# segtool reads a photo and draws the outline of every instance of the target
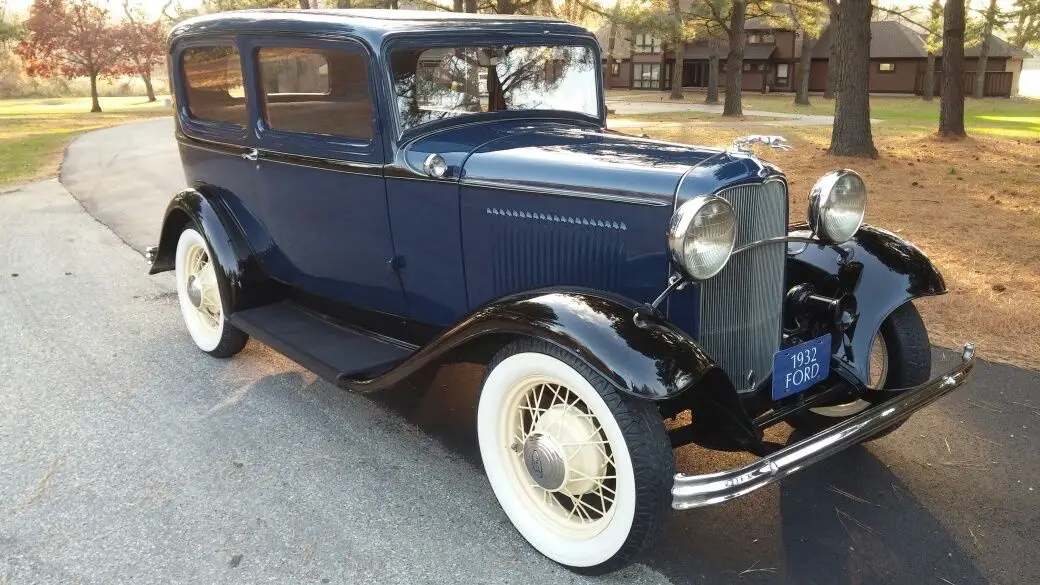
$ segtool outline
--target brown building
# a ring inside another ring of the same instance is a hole
[[[871,22],[870,68],[869,91],[876,93],[922,93],[927,59],[924,35],[899,22],[891,21]],[[1012,46],[999,37],[991,36],[989,56],[986,63],[986,95],[1005,96],[1017,95],[1023,60],[1031,55]],[[828,59],[831,30],[827,28],[813,49],[810,82],[810,91],[824,91],[827,79]],[[964,67],[967,88],[972,87],[980,48],[976,45],[966,47]],[[935,92],[939,90],[942,58],[936,57]]]
[[[597,31],[604,53],[604,80],[607,88],[643,89],[671,89],[674,72],[674,61],[670,48],[652,35],[621,31],[615,37],[612,61],[609,54],[610,26],[605,26]],[[871,22],[871,67],[869,91],[879,93],[921,93],[927,57],[923,36],[897,21]],[[800,57],[801,33],[770,24],[764,19],[749,19],[746,24],[742,85],[743,91],[793,91]],[[986,95],[1016,96],[1023,59],[1030,55],[993,36],[987,66]],[[682,79],[683,88],[707,87],[709,49],[707,40],[685,43]],[[810,74],[810,91],[823,91],[826,86],[830,33],[828,28],[814,46]],[[979,47],[966,47],[965,75],[968,88],[973,81]],[[720,88],[725,85],[728,44],[723,38],[719,43],[720,67]],[[941,70],[941,59],[936,60],[936,76]]]

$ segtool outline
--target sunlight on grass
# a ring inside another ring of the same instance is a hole
[[[1040,116],[995,116],[984,115],[980,116],[974,116],[974,119],[1000,122],[1026,124],[1040,125]]]
[[[150,103],[143,97],[109,97],[99,99],[104,113],[89,113],[91,102],[89,98],[67,98],[0,100],[0,185],[26,181],[53,174],[57,168],[64,148],[74,137],[82,133],[148,117],[169,115],[173,112],[164,106],[165,96],[160,96],[158,101]]]

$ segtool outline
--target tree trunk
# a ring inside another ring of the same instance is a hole
[[[761,80],[760,87],[762,95],[768,93],[768,79],[769,63],[762,63],[760,66],[761,76]]]
[[[714,37],[710,37],[708,43],[709,50],[708,73],[708,82],[707,93],[705,101],[706,104],[719,104],[718,92],[719,70],[719,54],[718,39]]]
[[[453,12],[459,13],[464,12],[464,7],[463,0],[453,0]]]
[[[990,0],[990,4],[988,9],[984,16],[985,20],[983,36],[980,46],[980,51],[977,63],[976,73],[974,81],[973,98],[980,99],[984,97],[985,83],[985,75],[987,68],[987,62],[990,51],[993,28],[996,17],[997,5],[997,0]]]
[[[311,0],[299,0],[299,4],[301,9],[309,9],[311,8],[310,1]]]
[[[615,55],[617,31],[617,8],[615,7],[613,16],[611,18],[610,23],[608,43],[606,60],[607,64],[607,71],[604,77],[605,81],[605,87],[610,87],[609,78],[613,76],[613,72],[616,61]],[[458,2],[462,0],[455,0]]]
[[[729,29],[729,50],[727,62],[726,94],[724,104],[723,116],[742,116],[742,82],[744,35],[744,27],[747,4],[745,0],[733,0]]]
[[[676,100],[683,100],[682,85],[684,54],[684,45],[681,39],[674,41],[676,46],[673,50],[673,57],[674,61],[672,66],[671,85],[671,89],[669,99]]]
[[[148,102],[153,102],[157,101],[154,91],[151,78],[151,72],[147,72],[141,75],[143,81],[145,85],[147,96]]]
[[[99,101],[97,85],[97,73],[90,74],[90,85],[92,102],[91,113],[101,113],[102,111]]]
[[[838,46],[836,40],[840,16],[837,2],[833,1],[829,1],[830,31],[828,42],[828,62],[827,77],[824,94],[824,99],[833,99],[837,83],[837,79],[839,72],[839,63]]]
[[[464,6],[465,12],[470,13],[477,13],[478,10],[477,5],[477,0],[464,0]]]
[[[799,68],[798,84],[794,104],[807,106],[811,105],[809,97],[809,84],[811,68],[811,54],[814,40],[811,34],[803,30]]]
[[[964,123],[964,95],[963,78],[964,62],[965,0],[947,0],[944,12],[942,62],[943,66],[941,81],[940,112],[938,135],[946,137],[966,137]]]
[[[869,95],[868,84],[870,65],[869,55],[870,39],[870,20],[873,8],[870,0],[842,0],[839,6],[840,14],[836,31],[835,44],[842,59],[842,69],[837,78],[837,100],[829,155],[877,158],[877,151],[873,144],[869,110]]]
[[[399,0],[390,0],[389,3],[389,8],[395,10],[399,9]]]
[[[932,52],[928,52],[926,60],[926,64],[925,75],[923,85],[923,99],[926,101],[932,101],[934,97],[934,89],[935,67],[936,55]]]
[[[337,0],[337,8],[343,9],[347,9],[351,8],[351,0]]]

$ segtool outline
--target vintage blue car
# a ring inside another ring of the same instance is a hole
[[[586,29],[551,19],[400,11],[315,10],[233,12],[191,19],[173,28],[169,54],[179,148],[189,189],[175,195],[164,217],[159,245],[149,250],[152,274],[174,270],[180,306],[190,337],[212,357],[230,358],[253,336],[343,388],[367,393],[391,388],[424,368],[450,359],[486,363],[475,423],[482,459],[491,487],[515,528],[544,556],[582,573],[600,573],[622,567],[653,544],[671,509],[705,506],[739,497],[862,441],[878,437],[964,382],[973,366],[973,346],[966,344],[960,365],[932,379],[928,334],[911,300],[946,292],[942,276],[918,248],[889,232],[862,224],[867,189],[855,171],[825,173],[813,188],[806,223],[789,224],[786,176],[751,150],[786,146],[778,137],[747,137],[722,150],[627,136],[607,129],[599,46]],[[691,443],[760,455],[754,463],[708,475],[676,475],[673,448]],[[797,430],[786,446],[763,441],[763,430],[785,422]]]

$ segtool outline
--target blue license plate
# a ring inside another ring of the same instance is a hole
[[[831,352],[831,335],[828,334],[781,351],[774,354],[772,370],[772,399],[777,400],[802,391],[827,378],[829,371]]]

